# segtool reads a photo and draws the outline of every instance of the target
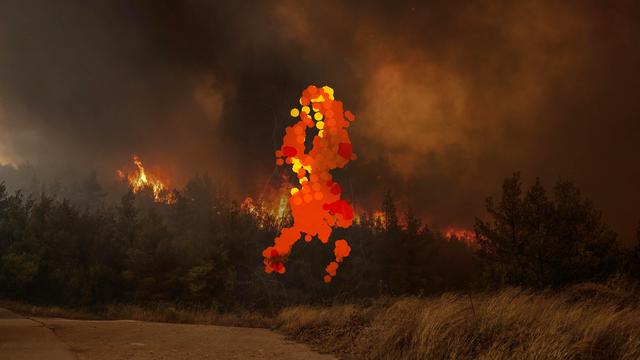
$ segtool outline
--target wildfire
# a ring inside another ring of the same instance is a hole
[[[451,227],[444,231],[445,238],[450,239],[455,238],[463,242],[469,246],[474,246],[476,243],[476,235],[474,231],[465,229],[459,229]]]
[[[142,162],[137,155],[133,155],[133,163],[135,167],[134,171],[130,173],[124,170],[118,170],[117,175],[122,179],[127,181],[133,193],[138,193],[146,189],[150,190],[151,193],[155,202],[170,204],[175,202],[175,196],[160,179],[156,176],[147,172],[144,167]]]
[[[252,197],[246,197],[241,204],[241,209],[255,218],[259,227],[263,228],[267,226],[275,226],[280,228],[289,221],[290,212],[288,206],[288,199],[290,192],[291,184],[288,177],[284,175],[281,178],[281,185],[279,189],[271,188],[265,189],[256,202]]]
[[[385,213],[379,210],[376,210],[372,215],[372,220],[377,224],[384,225],[386,222],[386,217]]]
[[[241,209],[256,219],[259,227],[263,228],[269,224],[280,226],[286,221],[288,215],[287,206],[287,196],[283,193],[279,198],[271,202],[275,206],[269,206],[261,201],[256,202],[252,197],[246,197],[243,201],[240,206]]]

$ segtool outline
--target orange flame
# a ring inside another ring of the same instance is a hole
[[[133,193],[138,193],[148,188],[151,192],[155,202],[170,204],[175,202],[175,197],[173,193],[169,191],[164,182],[155,176],[147,172],[138,156],[134,154],[133,159],[133,163],[136,167],[135,170],[127,175],[127,172],[123,170],[118,170],[117,175],[122,179],[126,179]]]
[[[255,218],[259,227],[264,228],[269,223],[279,226],[283,224],[287,217],[287,196],[283,194],[277,199],[270,202],[274,205],[272,206],[265,205],[265,203],[261,201],[256,202],[252,197],[246,197],[241,204],[240,207],[243,211]]]
[[[374,223],[375,224],[382,226],[385,226],[386,222],[386,216],[384,212],[379,210],[375,210],[377,211],[374,211],[371,217],[371,219]]]
[[[311,85],[303,91],[299,101],[300,107],[291,108],[290,115],[298,120],[295,124],[286,128],[282,146],[275,153],[277,166],[290,165],[301,186],[291,187],[288,201],[294,221],[293,226],[282,229],[280,236],[275,239],[274,244],[263,251],[265,271],[269,273],[274,272],[285,273],[284,265],[295,243],[304,235],[305,241],[310,242],[315,235],[323,243],[327,243],[332,232],[333,227],[337,226],[345,228],[350,227],[354,219],[354,211],[350,204],[341,198],[341,186],[333,180],[330,170],[337,168],[342,168],[350,161],[356,159],[348,134],[347,129],[356,117],[349,111],[344,111],[342,102],[334,99],[334,90],[327,86],[321,88]],[[351,249],[346,240],[335,240],[335,259],[326,268],[325,282],[330,282],[336,274],[338,266],[349,254]],[[313,147],[307,153],[305,144],[309,130],[313,135],[312,141]]]
[[[455,238],[459,240],[464,242],[467,246],[474,246],[477,241],[475,232],[471,230],[454,228],[450,227],[444,231],[444,234],[447,239]]]

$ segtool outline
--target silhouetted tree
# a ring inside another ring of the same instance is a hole
[[[387,294],[423,294],[468,287],[478,272],[474,249],[454,237],[448,238],[424,224],[411,210],[400,212],[391,193],[387,192],[382,200],[382,216],[363,215],[348,229],[335,228],[329,246],[315,240],[297,243],[284,275],[265,274],[261,251],[273,241],[283,224],[267,213],[257,215],[243,209],[220,192],[208,176],[196,176],[175,194],[175,202],[168,204],[154,202],[150,192],[126,193],[117,201],[100,200],[102,191],[94,174],[85,179],[85,199],[70,201],[40,193],[35,196],[25,196],[20,192],[10,194],[0,182],[0,297],[36,302],[79,306],[125,302],[143,303],[172,302],[197,306],[213,306],[223,309],[246,307],[274,310],[286,304],[327,302]],[[620,258],[615,235],[602,223],[600,214],[572,183],[559,182],[549,196],[539,181],[523,192],[519,174],[505,180],[501,199],[487,201],[488,221],[476,221],[480,264],[489,283],[534,286],[560,285],[576,281],[604,279],[615,270]],[[341,238],[347,239],[353,250],[330,285],[321,281],[325,267],[334,257],[331,242]],[[83,206],[85,200],[101,204],[96,206]]]
[[[486,207],[491,220],[486,222],[477,218],[475,227],[480,247],[479,253],[484,265],[485,280],[500,283],[533,286],[556,286],[588,279],[604,279],[615,271],[620,256],[616,242],[616,234],[601,222],[601,214],[588,199],[582,197],[579,190],[574,184],[564,181],[558,182],[554,189],[553,199],[548,199],[543,187],[538,179],[523,197],[521,187],[520,174],[517,173],[505,180],[500,201],[496,204],[493,199],[488,198]]]

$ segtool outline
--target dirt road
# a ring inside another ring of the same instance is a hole
[[[264,329],[157,323],[134,321],[94,321],[55,319],[26,319],[18,317],[5,310],[0,310],[0,360],[42,359],[61,360],[77,359],[81,360],[132,359],[140,360],[163,359],[169,360],[232,359],[297,359],[324,360],[335,359],[331,356],[315,353],[305,346],[285,339],[274,332]],[[6,319],[1,319],[3,313]]]
[[[59,360],[72,360],[76,359],[68,346],[58,339],[52,331],[36,321],[23,318],[7,310],[0,308],[0,360],[27,360],[36,359]]]

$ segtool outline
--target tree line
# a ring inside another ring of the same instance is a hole
[[[381,199],[384,216],[363,215],[350,229],[335,229],[333,239],[347,238],[353,250],[331,285],[322,281],[325,266],[332,258],[332,248],[315,241],[296,244],[284,275],[265,274],[261,252],[291,219],[279,219],[264,211],[249,211],[218,188],[207,175],[194,176],[176,195],[173,204],[156,204],[149,193],[126,193],[115,203],[104,200],[105,195],[93,173],[83,183],[83,194],[72,201],[45,194],[27,195],[20,191],[9,193],[4,185],[0,183],[0,297],[37,303],[77,306],[89,306],[113,303],[147,303],[167,302],[184,305],[214,307],[224,310],[243,309],[271,310],[297,303],[316,303],[367,298],[383,295],[426,294],[450,290],[465,290],[507,285],[530,287],[557,287],[581,281],[601,281],[618,274],[632,277],[640,275],[640,249],[627,250],[619,246],[617,236],[602,220],[601,214],[573,183],[559,181],[549,194],[539,181],[524,190],[519,174],[506,178],[499,199],[487,199],[487,215],[475,222],[476,243],[470,246],[456,237],[450,238],[425,224],[409,210],[399,210],[390,192]]]

